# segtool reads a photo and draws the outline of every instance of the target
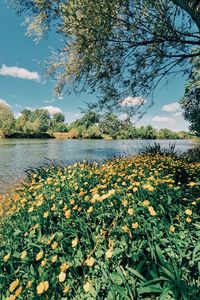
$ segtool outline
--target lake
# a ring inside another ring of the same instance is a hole
[[[195,146],[196,144],[190,140],[66,140],[44,139],[4,139],[0,141],[0,194],[6,191],[11,184],[15,182],[17,178],[24,176],[24,171],[29,168],[38,166],[47,162],[47,159],[54,160],[65,165],[73,163],[77,161],[85,159],[91,161],[108,159],[117,156],[137,154],[144,146],[151,145],[155,143],[160,143],[163,147],[172,144],[176,144],[176,148],[182,152],[186,151],[186,150]]]

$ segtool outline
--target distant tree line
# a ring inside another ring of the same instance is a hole
[[[135,127],[132,123],[130,119],[121,120],[119,117],[113,114],[108,114],[100,115],[93,111],[87,112],[80,118],[68,125],[65,121],[65,116],[61,113],[55,113],[51,115],[46,109],[37,109],[33,110],[27,109],[23,109],[18,117],[14,117],[12,110],[7,106],[0,104],[0,137],[53,137],[55,133],[65,133],[65,137],[70,138],[89,138],[96,139],[101,138],[124,139],[132,139],[136,138],[145,139],[174,139],[189,138],[190,134],[184,131],[176,132],[166,128],[158,130],[149,125],[145,126]]]

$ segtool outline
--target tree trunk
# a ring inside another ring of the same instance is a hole
[[[200,1],[198,0],[173,0],[171,1],[180,7],[188,13],[192,18],[196,24],[200,32]]]

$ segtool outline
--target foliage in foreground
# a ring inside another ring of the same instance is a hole
[[[149,155],[130,158],[117,158],[111,161],[89,164],[85,162],[64,168],[55,166],[29,171],[25,186],[18,191],[6,202],[11,204],[6,216],[1,218],[0,242],[0,296],[1,300],[22,299],[71,299],[99,300],[124,299],[175,299],[179,300],[198,299],[200,265],[199,256],[200,244],[199,246],[200,225],[198,213],[200,202],[200,163],[187,163],[185,159],[175,159],[167,155],[162,156],[158,154],[154,156]]]

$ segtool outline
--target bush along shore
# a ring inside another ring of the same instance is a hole
[[[51,166],[29,171],[24,185],[4,201],[0,202],[3,207],[0,211],[3,212],[0,219],[0,300],[23,299],[31,300],[42,299],[98,300],[125,299],[173,299],[178,300],[199,299],[199,256],[200,246],[199,242],[200,230],[199,210],[200,202],[200,163],[165,153],[151,155],[145,154],[130,158],[118,158],[104,162],[88,164],[87,162],[77,163],[69,167]]]

